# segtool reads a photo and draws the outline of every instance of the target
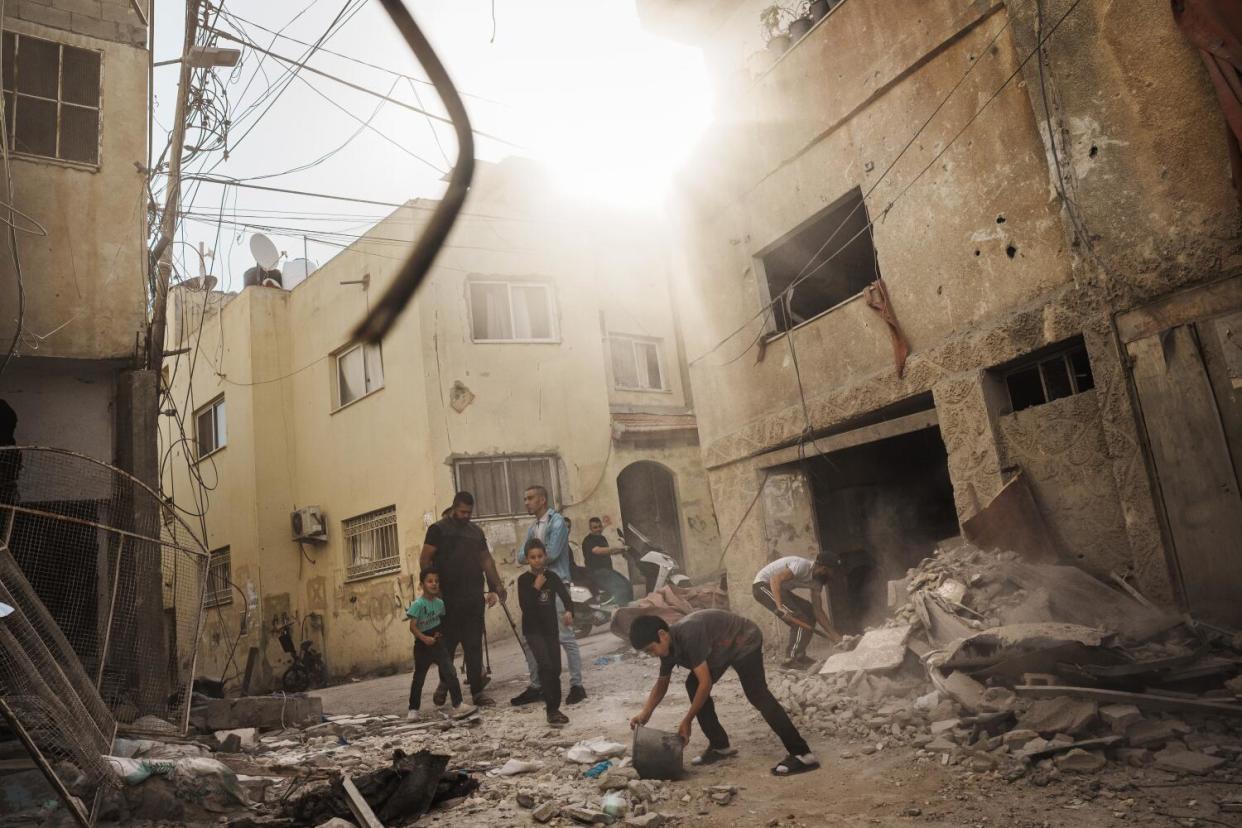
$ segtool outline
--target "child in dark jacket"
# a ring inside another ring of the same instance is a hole
[[[564,619],[567,626],[572,626],[573,605],[568,589],[558,575],[546,567],[547,557],[545,544],[535,537],[526,543],[526,555],[530,570],[518,577],[517,588],[522,617],[522,631],[537,665],[549,724],[564,725],[570,720],[560,711],[561,695],[560,677],[561,669],[559,630],[555,599],[559,597],[565,609]]]

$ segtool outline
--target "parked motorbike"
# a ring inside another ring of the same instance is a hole
[[[631,524],[627,524],[626,530],[641,542],[641,548],[636,550],[632,547],[626,557],[635,562],[639,572],[643,575],[648,595],[670,584],[676,586],[685,587],[690,585],[690,580],[680,569],[677,561],[665,553],[663,549]],[[618,536],[625,540],[618,529]]]
[[[593,594],[590,589],[580,584],[571,584],[569,588],[570,596],[574,604],[573,623],[573,628],[576,639],[586,637],[597,626],[609,623],[611,619],[611,608],[606,609],[597,594]]]
[[[294,622],[290,620],[279,627],[278,639],[282,648],[293,661],[282,676],[282,687],[287,692],[294,693],[325,686],[327,678],[326,665],[321,655],[314,647],[311,641],[304,638],[301,642],[300,649],[295,647],[291,631]]]

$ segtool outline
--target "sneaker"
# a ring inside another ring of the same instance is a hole
[[[541,689],[533,686],[528,686],[523,692],[510,700],[511,705],[516,706],[521,706],[538,702],[543,700],[543,695]]]
[[[694,757],[691,761],[691,765],[701,766],[713,764],[719,761],[730,758],[735,757],[739,751],[734,747],[715,748],[709,747],[701,755]]]
[[[585,689],[580,685],[573,685],[570,690],[565,701],[566,705],[573,705],[585,700],[587,696]]]
[[[432,699],[435,706],[440,707],[446,704],[448,696],[448,690],[446,686],[439,683],[433,693]]]
[[[561,726],[568,724],[569,720],[567,716],[559,711],[548,712],[547,717],[547,721],[548,725]]]
[[[451,717],[455,719],[459,719],[467,717],[477,712],[478,708],[474,705],[460,703],[451,707]]]
[[[417,722],[422,720],[422,715],[418,709],[409,709],[407,713],[407,721],[412,722]]]

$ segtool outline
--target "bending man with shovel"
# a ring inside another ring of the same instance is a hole
[[[773,613],[790,628],[786,659],[781,666],[786,668],[803,669],[814,663],[806,653],[814,633],[835,642],[841,639],[831,624],[825,611],[822,596],[832,572],[833,556],[822,551],[813,562],[797,555],[779,558],[763,567],[756,575],[752,587],[752,594],[758,602]],[[809,601],[794,593],[795,589],[807,589],[811,595]],[[815,629],[818,622],[825,632]]]

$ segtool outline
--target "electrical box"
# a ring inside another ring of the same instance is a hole
[[[327,533],[322,511],[319,506],[306,506],[291,513],[291,522],[293,541],[327,541]]]

